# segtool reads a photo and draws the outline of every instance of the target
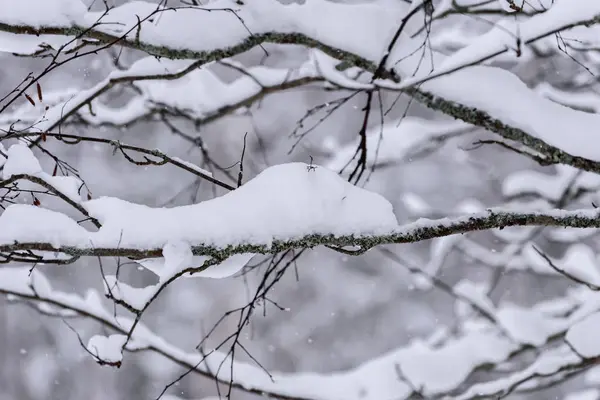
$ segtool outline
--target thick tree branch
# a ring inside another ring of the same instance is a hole
[[[275,239],[270,243],[238,243],[222,248],[202,243],[191,244],[192,253],[197,256],[209,256],[215,259],[222,260],[236,254],[250,253],[259,254],[273,254],[292,249],[313,248],[319,246],[330,246],[342,248],[348,246],[359,247],[363,250],[386,244],[395,244],[412,243],[456,234],[515,226],[549,226],[579,228],[600,228],[600,209],[569,211],[556,210],[544,212],[524,212],[495,210],[491,209],[486,212],[460,217],[455,219],[421,220],[400,227],[396,230],[387,234],[356,236],[352,235],[338,236],[323,234],[313,234],[290,240]],[[14,242],[0,245],[0,252],[28,251],[43,251],[63,253],[75,257],[91,256],[96,257],[126,257],[134,259],[142,259],[162,257],[162,248],[114,248],[83,246],[57,246],[48,242]]]
[[[408,88],[405,92],[424,105],[430,108],[466,122],[486,129],[501,136],[506,139],[520,143],[546,157],[545,163],[550,164],[562,164],[569,165],[578,169],[590,172],[600,173],[600,162],[577,156],[571,154],[547,143],[541,139],[529,134],[521,129],[515,127],[491,116],[486,112],[477,108],[469,107],[445,99],[428,92],[413,88]]]

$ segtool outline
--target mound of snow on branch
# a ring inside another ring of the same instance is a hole
[[[218,198],[192,205],[172,208],[153,208],[110,197],[105,197],[81,203],[90,215],[101,221],[102,227],[98,232],[89,232],[64,214],[28,205],[11,205],[0,217],[0,244],[11,244],[15,242],[48,242],[55,246],[136,248],[141,249],[162,248],[168,243],[183,242],[221,247],[230,245],[270,243],[274,240],[289,240],[312,234],[355,235],[379,234],[397,229],[397,221],[391,204],[379,195],[354,186],[326,168],[298,163],[292,163],[270,167],[238,189]]]

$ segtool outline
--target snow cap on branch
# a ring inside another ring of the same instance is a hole
[[[138,249],[163,248],[166,244],[179,241],[223,247],[248,243],[269,243],[274,240],[288,240],[314,234],[332,235],[375,234],[392,231],[398,224],[391,204],[381,196],[354,186],[326,168],[298,163],[292,163],[270,167],[240,188],[221,197],[193,205],[171,208],[153,208],[110,197],[105,197],[81,203],[91,216],[97,218],[102,225],[98,232],[89,232],[67,216],[53,211],[25,205],[11,205],[0,217],[0,244],[11,244],[15,242],[49,242],[56,246],[74,246],[86,248],[124,247]]]

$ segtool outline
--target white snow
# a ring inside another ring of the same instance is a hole
[[[596,286],[600,286],[600,270],[598,266],[598,258],[595,251],[587,245],[579,243],[569,247],[562,258],[557,258],[549,257],[557,269],[566,273],[582,281]],[[544,273],[553,274],[558,274],[548,263],[530,244],[523,248],[523,254],[528,262],[532,270]]]
[[[499,321],[502,326],[510,335],[513,339],[519,343],[539,346],[545,343],[549,337],[558,332],[564,327],[562,321],[541,315],[538,311],[509,305],[505,305],[500,308],[496,314]]]
[[[597,334],[600,329],[600,312],[590,315],[586,318],[572,326],[568,331],[565,338],[578,353],[584,357],[596,357],[600,356],[600,343]]]
[[[526,382],[540,375],[551,375],[562,369],[564,369],[580,362],[580,358],[576,355],[566,346],[561,346],[543,353],[528,367],[522,370],[499,379],[473,385],[466,391],[459,396],[454,397],[457,400],[464,400],[471,399],[475,397],[498,397],[498,394],[503,394],[507,391],[514,385],[519,386],[522,382]]]
[[[145,74],[177,74],[189,67],[192,61],[160,59],[153,57],[145,57],[135,62],[126,72],[120,71],[111,73],[105,80],[84,91],[61,90],[44,94],[44,100],[52,107],[46,112],[43,107],[33,107],[28,102],[11,112],[7,112],[0,117],[0,126],[7,128],[17,120],[16,127],[25,128],[35,123],[34,129],[42,131],[53,129],[65,113],[77,110],[78,115],[93,126],[103,123],[123,125],[142,117],[155,109],[157,105],[179,109],[199,120],[212,116],[227,107],[244,104],[245,101],[259,95],[261,91],[298,79],[317,77],[316,65],[311,59],[292,69],[266,67],[262,66],[246,68],[235,65],[244,72],[241,76],[231,82],[222,81],[208,66],[194,70],[175,80],[138,80],[134,83],[140,93],[129,101],[125,106],[117,108],[109,107],[96,99],[92,101],[93,115],[88,107],[80,107],[92,94],[108,84],[111,80],[120,79],[126,76],[135,77]],[[190,87],[196,88],[191,92]],[[209,174],[208,170],[202,173]]]
[[[14,175],[28,175],[40,179],[56,189],[67,197],[72,201],[76,203],[80,202],[81,198],[79,194],[79,189],[81,185],[81,181],[77,178],[73,176],[52,176],[43,171],[39,162],[29,147],[24,143],[18,143],[10,147],[7,152],[8,157],[4,164],[2,173],[5,180],[10,178]]]
[[[30,113],[24,110],[27,104],[15,111],[15,115],[10,114],[2,119],[0,123],[6,126],[25,115],[30,117],[21,122],[16,124],[16,128],[28,128],[33,119],[34,125],[29,130],[36,132],[46,132],[56,128],[65,116],[78,110],[85,105],[106,87],[112,85],[115,81],[135,78],[139,79],[150,76],[158,76],[179,73],[190,65],[192,61],[160,62],[151,57],[145,57],[133,63],[128,70],[114,70],[107,77],[90,88],[73,92],[72,89],[62,90],[52,93],[53,97],[64,99],[54,104],[47,110],[37,112],[41,119],[35,120],[35,112]],[[122,112],[115,111],[97,102],[92,102],[93,109],[97,107],[107,122],[126,122],[133,117],[141,115],[147,110],[138,98],[126,107],[120,110]],[[89,110],[80,112],[84,115],[89,115]]]
[[[154,57],[145,57],[133,63],[126,71],[113,71],[105,79],[88,89],[82,90],[64,89],[44,94],[44,100],[50,107],[48,111],[43,107],[33,107],[28,102],[10,112],[7,112],[0,117],[0,126],[7,130],[12,124],[19,129],[26,129],[33,124],[32,131],[47,131],[55,128],[65,115],[76,111],[81,118],[93,125],[104,123],[123,125],[135,120],[149,113],[159,105],[179,109],[199,120],[211,116],[227,107],[243,104],[247,100],[259,95],[261,91],[298,79],[317,77],[316,65],[312,59],[305,62],[292,69],[263,67],[245,68],[235,65],[245,73],[231,82],[222,81],[207,67],[192,70],[176,80],[139,79],[146,76],[178,74],[190,67],[193,61],[181,60],[158,59]],[[141,92],[121,108],[112,108],[102,103],[96,97],[92,102],[93,115],[88,107],[82,107],[95,93],[118,79],[136,78],[135,86]],[[194,165],[193,169],[210,174]],[[191,168],[193,164],[184,163]],[[190,86],[196,89],[190,92]],[[229,62],[225,64],[236,64]]]
[[[211,172],[204,169],[191,162],[183,160],[177,157],[171,157],[174,161],[178,162],[184,165],[192,170],[197,172],[206,176],[212,177],[213,174]]]
[[[555,103],[542,97],[529,88],[513,74],[503,69],[485,66],[473,66],[448,74],[450,71],[485,60],[508,47],[514,48],[514,38],[515,22],[507,19],[504,27],[499,27],[480,37],[471,44],[445,59],[439,54],[435,55],[436,70],[432,74],[428,73],[429,61],[422,62],[423,66],[415,78],[410,78],[398,85],[388,85],[399,89],[418,84],[425,78],[438,77],[421,85],[421,89],[451,101],[457,102],[468,107],[475,107],[513,127],[519,128],[531,135],[539,138],[570,153],[595,160],[600,160],[600,150],[588,144],[595,141],[598,134],[595,128],[600,122],[600,116],[571,109]],[[593,0],[557,0],[549,11],[540,14],[525,21],[518,21],[519,35],[522,41],[526,41],[568,25],[600,16],[600,2]],[[415,67],[421,53],[400,64],[398,68],[404,76],[414,73]],[[395,59],[410,53],[420,40],[414,42],[413,47],[407,44]],[[485,82],[485,84],[471,84],[474,82]]]
[[[84,16],[88,8],[79,0],[19,0],[17,5],[8,3],[16,3],[15,0],[0,0],[0,23],[15,26],[24,26],[36,29],[44,27],[57,27],[66,28],[83,23]],[[31,54],[40,49],[39,45],[44,43],[57,48],[72,40],[74,36],[45,35],[33,36],[4,32],[0,32],[0,52],[8,52],[20,54]]]
[[[432,207],[420,196],[414,193],[406,192],[401,195],[401,200],[403,204],[411,214],[426,215],[432,211]]]
[[[495,308],[491,300],[486,293],[488,289],[486,285],[480,284],[464,279],[456,284],[453,288],[455,293],[468,300],[470,303],[475,305],[488,314],[492,316],[495,314]]]
[[[27,145],[23,143],[19,143],[11,146],[8,150],[7,154],[8,158],[4,164],[3,175],[3,179],[9,179],[12,175],[24,174],[35,175],[43,171],[39,162]]]
[[[210,267],[203,271],[198,273],[197,276],[205,278],[222,279],[233,275],[240,271],[255,255],[251,253],[245,253],[243,254],[236,254],[228,258],[221,263]]]
[[[340,61],[318,50],[312,50],[310,53],[310,59],[317,73],[330,83],[337,85],[344,88],[358,90],[371,88],[372,84],[361,83],[349,77],[344,73],[337,70],[335,68]]]
[[[113,198],[102,198],[82,203],[88,212],[99,220],[103,226],[97,233],[90,234],[95,245],[107,244],[121,236],[121,247],[161,248],[169,242],[178,241],[211,245],[220,247],[238,243],[268,243],[275,239],[283,240],[296,238],[316,233],[340,235],[365,234],[390,231],[398,225],[390,203],[381,196],[353,186],[332,172],[322,167],[310,168],[301,162],[270,167],[238,189],[216,199],[189,206],[155,209]]]
[[[520,346],[501,336],[482,327],[482,331],[465,332],[461,338],[449,338],[442,346],[430,344],[421,340],[415,340],[406,346],[378,357],[352,370],[322,374],[303,373],[293,374],[281,374],[273,371],[273,381],[258,367],[236,361],[234,368],[234,380],[247,388],[254,388],[285,395],[322,400],[381,400],[406,399],[411,392],[410,386],[398,379],[396,372],[396,364],[413,386],[420,387],[427,396],[448,391],[458,387],[478,365],[502,362]],[[93,336],[87,347],[94,354],[107,361],[120,361],[124,335],[131,325],[132,319],[117,316],[103,307],[99,295],[91,289],[85,297],[53,290],[39,269],[34,270],[32,275],[27,267],[0,269],[0,292],[29,296],[36,294],[58,306],[63,305],[90,315],[116,328],[118,333],[108,336]],[[537,373],[550,373],[563,366],[576,362],[580,359],[567,349],[562,348],[542,356],[531,366],[521,372],[499,380],[476,385],[458,398],[468,398],[473,394],[493,393],[506,388],[524,377]],[[140,323],[133,333],[128,349],[151,349],[191,367],[199,363],[201,355],[195,352],[189,353],[170,344]],[[583,325],[577,325],[569,331],[568,340],[576,347],[585,351],[579,336],[596,352],[599,348],[590,339],[589,333],[598,321],[596,313]],[[216,370],[224,356],[221,352],[215,352],[196,367],[201,371]],[[593,302],[586,291],[588,298],[581,298],[581,302],[596,308],[600,307],[600,297]],[[228,382],[230,369],[225,368],[219,376],[220,381]],[[573,324],[573,317],[563,319],[565,327]],[[533,314],[528,314],[525,319],[531,318]]]
[[[21,242],[32,242],[41,241],[53,244],[58,247],[67,243],[77,243],[81,244],[88,236],[88,232],[75,221],[64,214],[35,206],[19,204],[10,205],[0,216],[0,242],[5,244],[14,243],[15,240]]]
[[[535,87],[535,91],[539,94],[557,103],[577,109],[590,111],[596,113],[600,113],[600,99],[596,93],[592,91],[569,91],[561,90],[545,82],[541,82]]]
[[[8,110],[0,114],[0,126],[8,132],[12,123],[16,127],[27,127],[33,125],[40,120],[44,118],[46,111],[45,106],[52,107],[58,104],[63,105],[67,101],[75,96],[79,91],[79,89],[73,88],[62,88],[51,90],[44,90],[43,95],[43,101],[36,100],[36,106],[32,106],[27,100],[10,110]]]
[[[87,349],[100,360],[113,363],[121,361],[123,356],[122,353],[122,348],[126,341],[127,337],[121,334],[115,334],[107,337],[99,335],[92,336],[88,342]]]
[[[59,27],[69,27],[81,23],[84,15],[88,10],[81,0],[19,0],[17,5],[8,5],[15,0],[2,0],[0,5],[2,6],[2,13],[0,19],[1,23],[13,25],[23,25],[38,28],[46,26]]]
[[[104,282],[105,294],[110,296],[112,299],[125,302],[129,306],[138,311],[144,309],[147,304],[158,291],[161,285],[149,285],[137,288],[122,282],[118,281],[116,276],[112,275],[106,275],[104,278]]]
[[[266,0],[258,2],[250,2],[241,7],[232,0],[217,0],[204,5],[204,9],[217,9],[209,13],[203,10],[182,10],[162,12],[157,21],[145,23],[140,32],[140,41],[180,49],[192,47],[194,51],[204,51],[235,46],[248,37],[248,30],[257,35],[268,32],[300,32],[316,38],[331,46],[337,46],[357,53],[368,51],[368,58],[376,59],[382,55],[385,44],[392,34],[396,24],[401,19],[404,6],[388,1],[380,1],[349,6],[333,3],[323,0],[315,0],[301,4],[295,3],[284,5],[275,0]],[[146,16],[156,9],[156,4],[140,1],[132,1],[114,9],[103,20],[109,24],[100,26],[98,30],[117,35],[121,35],[137,23],[135,15]],[[90,25],[99,17],[99,13],[88,13],[85,18]],[[239,17],[244,20],[244,26],[232,12],[218,10],[225,8],[236,9]],[[377,24],[356,24],[360,20],[380,22]],[[336,15],[336,23],[331,23],[331,15]],[[136,33],[135,28],[129,36],[134,39]],[[227,35],[221,34],[215,35],[214,32],[227,32]],[[210,38],[210,40],[197,40],[197,38]]]
[[[185,272],[182,276],[188,277],[222,279],[233,275],[241,270],[255,254],[236,254],[215,265],[209,265],[205,270],[200,270],[206,262],[210,261],[210,257],[193,257],[189,244],[182,242],[174,242],[170,241],[163,248],[163,257],[155,259],[141,261],[140,264],[150,270],[158,276],[158,283],[137,288],[117,280],[117,276],[109,275],[104,277],[105,294],[110,295],[113,299],[123,301],[128,305],[137,310],[143,310],[158,292],[173,279]],[[192,271],[191,268],[195,268],[199,270]]]
[[[410,347],[401,352],[400,364],[404,375],[415,387],[424,389],[424,394],[444,393],[455,388],[466,379],[476,365],[488,363],[496,363],[504,360],[509,353],[515,348],[513,344],[501,337],[493,334],[475,332],[455,340],[438,349],[434,349],[418,340],[412,343]]]
[[[90,214],[101,222],[102,228],[97,232],[89,232],[64,214],[28,205],[10,205],[0,217],[0,243],[47,241],[55,246],[111,247],[151,249],[163,247],[168,265],[164,271],[180,271],[191,263],[189,246],[201,243],[205,246],[221,247],[238,244],[268,244],[275,240],[297,239],[311,234],[360,235],[389,232],[397,227],[397,221],[390,203],[379,195],[354,186],[326,168],[298,163],[270,167],[238,189],[218,198],[192,205],[172,208],[151,208],[114,198],[106,197],[80,203]],[[9,151],[9,159],[4,174],[10,174],[27,171],[42,177],[39,164],[26,145],[13,145]],[[201,273],[207,277],[221,277],[236,273],[253,255],[240,255],[218,267],[214,266]]]
[[[232,82],[227,83],[218,78],[211,70],[205,67],[195,70],[176,80],[153,80],[137,82],[137,86],[142,90],[142,95],[148,103],[155,102],[184,110],[193,112],[196,117],[200,118],[210,115],[223,107],[240,102],[257,94],[265,87],[275,86],[285,82],[297,79],[317,76],[314,64],[310,61],[293,70],[272,68],[259,66],[245,69],[240,69],[246,73]],[[174,72],[185,68],[191,63],[187,61],[162,59],[157,61],[154,57],[147,57],[144,62],[162,69],[166,72]],[[193,87],[193,92],[189,89]]]
[[[566,254],[558,264],[556,264],[557,268],[565,272],[575,278],[594,286],[600,287],[600,272],[598,258],[595,251],[587,245],[581,244],[574,244],[568,248]]]
[[[549,10],[532,17],[523,22],[508,18],[502,20],[488,32],[480,37],[470,45],[458,51],[446,59],[436,72],[438,74],[444,74],[463,65],[472,65],[480,62],[492,55],[499,52],[504,52],[507,48],[516,49],[516,40],[517,34],[523,43],[562,30],[575,22],[586,21],[600,15],[600,5],[592,0],[556,0]],[[520,3],[516,0],[515,4]],[[518,31],[516,28],[518,23]]]
[[[210,246],[218,248],[229,246],[253,244],[267,246],[275,240],[289,240],[298,239],[314,234],[341,236],[352,235],[370,235],[411,232],[425,228],[463,222],[470,218],[489,216],[488,212],[451,219],[430,220],[424,219],[399,227],[391,204],[382,196],[354,186],[326,168],[298,163],[271,166],[238,189],[218,198],[192,205],[170,208],[153,208],[110,197],[105,197],[79,203],[93,217],[97,218],[103,226],[98,232],[90,232],[79,226],[75,221],[60,213],[32,206],[10,205],[0,217],[0,244],[19,242],[49,242],[56,246],[75,246],[80,248],[103,247],[109,248],[162,249],[168,242],[184,242],[191,246]],[[567,215],[596,218],[598,210],[554,211],[543,213],[563,218]],[[441,242],[457,240],[455,238],[445,238]]]
[[[600,390],[593,388],[588,388],[590,389],[586,389],[579,391],[571,393],[565,396],[563,400],[598,400],[599,397],[600,399]]]
[[[35,36],[19,35],[0,31],[0,52],[4,52],[25,55],[30,55],[40,50],[42,45],[57,49],[69,42],[74,37],[54,35],[45,35]]]

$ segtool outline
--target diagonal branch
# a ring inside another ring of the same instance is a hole
[[[119,150],[128,161],[138,165],[163,165],[168,163],[228,190],[234,190],[234,187],[213,177],[210,173],[190,163],[175,157],[171,157],[157,149],[151,150],[136,146],[130,145],[109,139],[57,133],[46,132],[42,136],[54,138],[66,144],[76,144],[82,142],[88,142],[104,144],[112,146],[115,151]],[[40,137],[40,133],[34,132],[13,132],[0,137],[0,141],[9,139],[22,138]],[[142,161],[133,160],[125,151],[131,151],[146,155]],[[147,156],[158,158],[158,161],[150,160]]]
[[[0,180],[0,187],[5,187],[18,181],[23,180],[31,182],[41,186],[65,202],[85,216],[87,220],[91,221],[97,228],[101,227],[99,221],[88,213],[88,211],[77,202],[72,199],[64,193],[42,178],[40,177],[27,174],[16,174],[5,180]]]

